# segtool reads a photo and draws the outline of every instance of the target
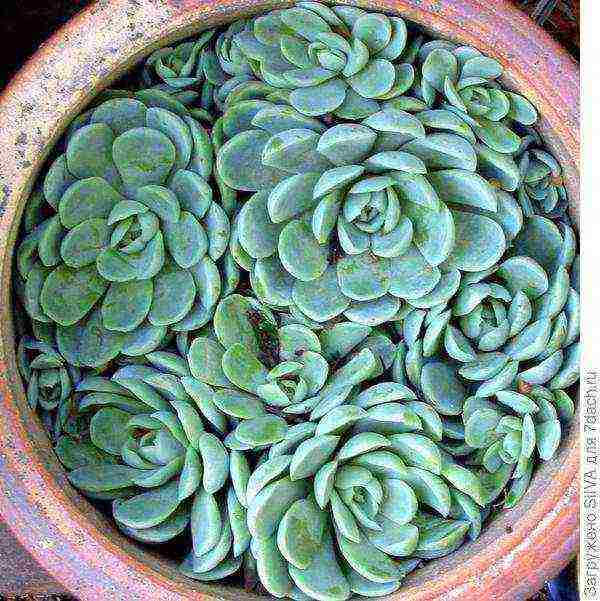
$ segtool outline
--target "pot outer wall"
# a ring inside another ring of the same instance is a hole
[[[15,362],[10,283],[14,246],[23,207],[47,155],[72,118],[97,94],[157,47],[186,37],[202,28],[228,22],[238,17],[286,5],[268,0],[97,0],[44,44],[0,96],[0,137],[3,153],[0,165],[0,422],[0,516],[36,561],[80,601],[114,601],[260,598],[237,589],[199,584],[180,575],[175,564],[134,544],[119,533],[111,523],[70,486],[41,425],[27,405]],[[527,494],[515,510],[503,511],[488,525],[481,537],[448,557],[431,562],[411,576],[392,597],[395,601],[518,601],[535,592],[567,563],[578,547],[578,480],[579,458],[578,424],[572,424],[555,459],[538,469]],[[437,35],[474,46],[504,64],[506,85],[530,98],[541,114],[539,130],[563,168],[574,220],[579,221],[579,78],[577,64],[546,33],[504,0],[374,0],[354,3],[363,7],[398,14],[422,25]]]

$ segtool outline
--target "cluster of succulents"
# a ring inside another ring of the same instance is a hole
[[[579,256],[560,167],[535,130],[536,110],[526,98],[501,87],[502,65],[471,47],[425,37],[399,17],[308,1],[232,24],[151,54],[137,74],[142,89],[109,91],[73,123],[25,209],[14,278],[19,308],[17,359],[31,407],[39,409],[72,485],[110,511],[123,534],[154,546],[176,540],[185,576],[207,583],[233,576],[249,589],[300,600],[343,601],[353,594],[370,597],[390,594],[421,562],[446,555],[480,534],[490,513],[515,506],[526,492],[537,465],[554,457],[575,410],[573,399],[579,375]]]

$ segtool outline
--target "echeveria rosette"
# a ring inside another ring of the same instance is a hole
[[[402,325],[403,337],[411,352],[408,359],[418,362],[438,355],[442,349],[452,360],[465,364],[458,372],[471,381],[485,381],[480,397],[488,390],[487,381],[504,371],[511,375],[508,384],[519,374],[519,379],[530,384],[548,384],[551,389],[566,388],[575,382],[578,366],[579,310],[579,294],[571,285],[569,270],[576,256],[576,242],[572,228],[563,224],[561,229],[545,217],[537,215],[525,219],[518,229],[510,227],[512,238],[510,251],[504,260],[487,270],[466,274],[452,298],[427,310],[417,308],[405,311]],[[418,386],[422,375],[418,371],[413,373],[412,382]]]
[[[33,410],[39,405],[43,410],[48,411],[56,409],[60,403],[66,401],[73,391],[75,385],[81,377],[81,373],[79,369],[67,363],[58,351],[55,346],[25,335],[19,342],[17,353],[19,371],[27,386],[26,393],[29,404]]]
[[[191,344],[187,355],[191,372],[197,379],[214,388],[213,401],[221,411],[239,423],[226,441],[228,447],[240,450],[258,449],[281,443],[294,432],[290,424],[317,419],[350,396],[359,385],[380,375],[392,365],[396,347],[387,336],[366,326],[344,322],[329,326],[317,332],[288,316],[288,323],[279,326],[277,317],[254,299],[235,294],[222,300],[217,307],[214,319],[214,335],[198,336]]]
[[[568,206],[568,200],[566,190],[564,186],[560,165],[553,156],[543,149],[539,136],[536,131],[530,128],[528,135],[523,138],[522,144],[517,158],[522,179],[522,182],[517,191],[517,197],[526,215],[530,216],[536,214],[557,218],[562,218]]]
[[[142,80],[144,87],[148,88],[152,87],[173,94],[177,94],[184,90],[195,89],[201,89],[206,80],[204,64],[208,62],[204,57],[206,47],[215,34],[215,30],[211,29],[203,32],[195,39],[181,43],[173,47],[160,48],[154,52],[146,59],[142,72]]]
[[[477,152],[464,136],[442,131],[452,120],[427,120],[429,133],[419,118],[397,109],[380,110],[359,123],[346,123],[329,127],[317,120],[300,115],[292,109],[262,100],[247,100],[230,107],[222,118],[222,131],[229,140],[218,150],[217,171],[229,188],[256,193],[244,203],[235,220],[232,233],[232,254],[242,267],[250,270],[254,292],[272,306],[295,306],[310,319],[323,322],[343,313],[347,318],[372,325],[394,318],[403,299],[417,306],[432,306],[457,291],[461,271],[478,271],[492,267],[505,251],[507,242],[502,222],[511,220],[510,210],[521,210],[509,194],[496,189],[476,171],[478,164]]]
[[[388,99],[402,94],[412,86],[414,73],[411,65],[397,62],[404,51],[407,40],[407,27],[402,19],[347,6],[327,6],[314,2],[301,2],[297,6],[274,11],[254,18],[232,38],[231,45],[246,56],[255,73],[269,86],[283,90],[292,107],[306,115],[317,116],[332,113],[343,118],[365,116],[379,106],[375,99]]]
[[[54,332],[43,328],[37,328],[33,336],[24,333],[19,340],[16,357],[19,372],[24,381],[27,400],[31,408],[40,411],[42,420],[54,441],[64,432],[79,438],[87,426],[73,412],[76,386],[85,375],[83,371],[67,362],[57,349]]]
[[[571,285],[568,271],[576,255],[574,235],[567,225],[561,230],[546,217],[534,216],[527,219],[512,243],[512,255],[491,270],[469,275],[451,300],[427,311],[414,308],[405,314],[401,328],[406,348],[403,371],[401,361],[395,375],[399,382],[409,381],[421,392],[428,403],[445,416],[448,438],[442,447],[454,456],[471,456],[474,449],[482,449],[474,461],[502,479],[513,479],[510,496],[512,505],[525,492],[534,466],[533,447],[537,444],[539,457],[545,461],[553,457],[561,438],[560,420],[569,421],[574,412],[573,402],[566,390],[578,381],[579,365],[579,294]],[[456,425],[455,416],[462,416],[464,427]]]
[[[19,272],[25,282],[22,295],[26,310],[34,320],[57,324],[58,348],[71,364],[99,367],[121,352],[136,356],[157,348],[168,330],[181,331],[196,329],[208,322],[221,291],[220,271],[216,263],[226,252],[229,236],[229,220],[223,209],[213,199],[209,181],[213,160],[212,145],[205,130],[173,99],[172,110],[162,108],[163,94],[152,90],[136,93],[136,98],[113,99],[98,106],[71,132],[66,144],[66,152],[53,162],[43,182],[44,199],[56,213],[36,225],[20,244],[17,261]]]
[[[317,421],[314,433],[282,448],[274,446],[260,461],[248,481],[246,491],[248,529],[252,537],[251,548],[262,584],[274,597],[294,596],[298,590],[314,599],[346,599],[353,593],[369,596],[386,595],[397,589],[403,577],[425,559],[444,556],[461,545],[467,533],[475,539],[481,530],[482,506],[490,503],[477,476],[468,469],[460,466],[438,448],[434,437],[441,437],[441,424],[436,413],[417,401],[396,402],[411,397],[409,389],[388,381],[366,389],[359,395],[332,409]]]
[[[520,386],[515,390],[504,390],[496,392],[494,400],[471,396],[465,403],[462,418],[464,425],[464,439],[467,446],[477,450],[468,461],[473,465],[480,465],[487,473],[511,480],[504,502],[504,507],[514,507],[527,490],[536,462],[536,457],[545,461],[552,459],[560,445],[563,426],[572,420],[575,410],[573,401],[564,390],[553,390],[540,386]]]
[[[478,139],[485,145],[494,151],[505,154],[515,153],[520,149],[521,138],[514,130],[513,124],[529,126],[537,122],[537,112],[531,103],[519,94],[503,89],[497,81],[503,71],[502,65],[494,59],[484,56],[476,49],[466,46],[461,46],[445,41],[433,41],[423,45],[419,51],[420,70],[422,77],[420,83],[419,94],[429,107],[439,102],[439,107],[452,111],[468,124]]]
[[[252,22],[241,20],[232,23],[216,37],[214,49],[221,76],[220,84],[213,78],[214,85],[213,98],[216,106],[223,112],[226,102],[250,98],[258,98],[269,93],[273,89],[258,78],[256,62],[247,57],[236,42],[237,35],[249,30]]]
[[[59,439],[56,449],[59,457],[68,469],[71,483],[91,498],[113,500],[113,517],[126,535],[142,542],[155,544],[165,542],[180,534],[190,526],[192,549],[185,563],[191,565],[196,579],[209,580],[233,566],[238,569],[249,539],[235,490],[250,474],[244,454],[227,451],[221,441],[229,426],[226,418],[211,401],[212,390],[189,375],[185,361],[177,353],[161,352],[146,355],[153,365],[124,365],[110,378],[94,376],[82,380],[77,388],[80,395],[77,406],[78,413],[88,416],[89,433],[84,440],[76,440],[66,435]]]

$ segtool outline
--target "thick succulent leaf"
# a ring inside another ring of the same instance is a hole
[[[250,352],[257,354],[261,352],[262,348],[259,333],[264,326],[267,330],[272,326],[275,333],[274,321],[271,315],[258,304],[245,297],[238,294],[232,294],[220,302],[216,309],[213,322],[215,333],[220,343],[227,349],[238,343],[244,346]]]
[[[409,465],[427,470],[435,474],[440,474],[442,461],[440,452],[437,446],[425,436],[418,434],[408,433],[390,435],[389,439],[393,447],[398,453]]]
[[[361,71],[349,78],[348,82],[354,91],[361,96],[367,98],[377,98],[383,96],[392,89],[396,78],[396,72],[392,63],[385,59],[378,58],[370,61]]]
[[[563,388],[567,388],[576,382],[579,378],[580,362],[580,343],[574,343],[568,347],[563,365],[557,374],[549,381],[549,387],[553,390],[557,390]]]
[[[499,122],[480,117],[473,126],[476,135],[490,148],[498,153],[509,154],[517,152],[521,143],[521,138],[505,125]]]
[[[179,500],[183,500],[189,497],[196,492],[201,483],[202,475],[202,467],[199,456],[195,449],[190,446],[186,452],[185,462],[180,475],[178,493]]]
[[[279,442],[284,439],[288,429],[287,424],[284,419],[274,415],[265,415],[246,420],[240,423],[235,431],[235,436],[239,441],[252,447],[256,447],[273,444]]]
[[[264,166],[271,167],[290,173],[320,172],[330,166],[330,162],[323,156],[316,152],[319,135],[311,129],[291,129],[274,135],[268,140],[262,152],[261,161]]]
[[[409,304],[418,308],[430,308],[438,306],[442,306],[452,298],[459,288],[461,277],[461,273],[456,269],[443,273],[439,281],[432,291],[425,295],[417,299],[409,300]]]
[[[519,379],[531,384],[544,384],[550,380],[553,376],[557,374],[563,364],[564,356],[563,351],[559,349],[550,355],[544,360],[519,374]]]
[[[319,552],[314,558],[312,564],[304,571],[290,564],[289,571],[290,576],[298,588],[305,594],[318,601],[345,601],[351,594],[348,582],[338,563],[335,553],[330,532],[325,532]]]
[[[377,137],[376,133],[371,129],[362,125],[356,124],[341,124],[332,127],[326,130],[319,139],[317,147],[317,151],[325,156],[335,165],[339,166],[343,165],[360,164],[368,157]]]
[[[338,190],[344,187],[348,184],[354,181],[364,173],[365,167],[361,165],[342,165],[344,166],[334,167],[324,172],[319,179],[316,184],[313,191],[313,195],[315,199],[320,199],[334,191]]]
[[[559,420],[550,420],[535,425],[536,443],[540,457],[544,460],[548,460],[553,457],[560,443],[561,437],[561,428]]]
[[[125,525],[132,528],[149,528],[158,525],[169,517],[177,508],[179,504],[178,491],[178,482],[174,480],[158,488],[138,495],[124,501],[118,501],[112,509],[116,520]]]
[[[240,133],[225,143],[217,155],[216,167],[220,176],[228,186],[237,190],[250,191],[268,190],[281,181],[286,176],[278,169],[264,165],[261,161],[263,150],[271,136],[267,132],[256,130],[251,130]]]
[[[266,539],[273,535],[276,531],[281,519],[294,502],[305,497],[308,491],[308,483],[304,480],[291,481],[287,476],[269,484],[261,489],[249,503],[247,516],[248,526],[252,536],[261,539]]]
[[[319,116],[333,111],[341,106],[346,96],[347,84],[340,79],[332,79],[321,84],[309,87],[295,89],[291,94],[289,99],[292,106],[301,113],[308,116]]]
[[[418,507],[417,497],[411,487],[405,482],[401,480],[391,479],[387,479],[383,481],[385,495],[385,499],[380,509],[380,513],[397,526],[402,526],[411,522],[416,514]],[[396,448],[395,444],[392,440],[392,445]]]
[[[457,377],[457,373],[451,365],[441,362],[435,361],[424,365],[421,377],[421,386],[425,397],[434,407],[438,412],[444,415],[456,415],[460,414],[464,400],[467,395],[466,389]]]
[[[551,332],[551,321],[545,317],[532,323],[525,328],[505,346],[504,352],[513,360],[521,361],[531,359],[542,353],[546,346]]]
[[[388,292],[390,285],[390,261],[384,257],[377,257],[369,253],[359,255],[347,256],[337,262],[337,276],[341,291],[349,298],[360,301],[373,300],[379,298]]]
[[[401,575],[398,567],[394,561],[385,553],[380,550],[369,541],[366,536],[362,535],[359,542],[354,542],[343,536],[338,535],[337,540],[341,553],[355,571],[366,579],[380,583],[395,582]]]
[[[134,479],[139,475],[140,470],[128,466],[108,463],[99,463],[86,465],[77,468],[68,474],[69,481],[78,489],[91,493],[100,493],[122,489],[130,488],[134,483]]]
[[[414,555],[425,558],[433,558],[445,555],[456,549],[461,543],[470,526],[468,522],[457,520],[440,520],[434,522],[426,528],[421,528],[419,534],[419,541]]]
[[[248,392],[254,393],[257,389],[257,387],[267,382],[267,370],[253,353],[240,343],[236,343],[227,349],[222,357],[222,370],[228,380],[236,386]]]
[[[265,192],[259,192],[251,197],[243,206],[238,215],[236,224],[238,241],[244,250],[253,258],[257,259],[270,257],[276,252],[278,239],[282,226],[271,221],[268,210],[268,201],[269,195]]]
[[[242,564],[242,557],[232,558],[231,557],[227,558],[214,568],[204,572],[197,572],[193,571],[193,566],[192,559],[189,555],[180,566],[179,569],[186,577],[205,582],[211,582],[220,580],[230,576],[239,570]]]
[[[270,537],[262,539],[257,538],[253,539],[251,547],[252,552],[256,559],[256,567],[261,582],[269,593],[278,597],[283,597],[288,595],[292,592],[293,584],[288,574],[286,561],[278,547],[276,534]]]
[[[179,508],[165,520],[156,526],[150,528],[136,529],[117,522],[118,527],[129,537],[135,540],[148,544],[158,544],[166,542],[181,534],[188,526],[190,518],[188,510]]]
[[[319,551],[323,537],[326,520],[326,516],[311,499],[303,499],[297,501],[287,510],[278,527],[277,536],[277,544],[281,553],[290,564],[300,569],[305,569],[309,567]]]
[[[518,361],[509,361],[494,375],[484,381],[478,388],[475,394],[478,397],[486,397],[491,396],[497,392],[497,391],[509,388],[517,374],[518,373],[519,365]]]
[[[153,295],[153,284],[151,280],[124,282],[115,282],[111,283],[102,303],[101,310],[103,324],[107,329],[115,331],[130,332],[140,326],[147,316],[151,306]]]
[[[319,172],[311,172],[294,175],[284,180],[275,187],[269,195],[267,207],[270,219],[274,223],[283,223],[301,214],[305,211],[313,208],[316,203],[313,198],[313,189],[320,176]]]
[[[305,282],[298,280],[294,284],[292,295],[295,305],[309,318],[319,322],[325,322],[344,312],[350,304],[350,300],[342,294],[335,267],[330,266],[323,272],[321,276],[313,280]]]
[[[216,546],[219,541],[220,535],[222,528],[222,520],[220,511],[217,502],[212,494],[207,493],[205,490],[201,489],[195,495],[191,511],[191,531],[194,555],[201,556],[209,552]]]
[[[203,382],[212,386],[225,387],[229,386],[230,382],[225,375],[222,369],[222,360],[225,349],[216,341],[212,339],[203,337],[198,337],[191,343],[188,353],[188,361],[191,372],[194,377]]]
[[[119,175],[113,161],[113,145],[115,138],[112,129],[104,123],[95,123],[79,128],[71,137],[67,146],[66,159],[68,171],[79,179],[98,177],[105,179],[109,184],[118,183]],[[171,145],[172,154],[169,154],[168,159],[174,158],[174,150]],[[170,144],[169,140],[165,138],[163,142]]]
[[[327,246],[319,244],[313,235],[310,227],[306,222],[299,220],[293,220],[284,227],[279,235],[278,250],[280,260],[285,269],[298,280],[305,282],[311,282],[322,276],[328,265],[328,250]]]
[[[156,129],[148,127],[139,127],[127,131],[116,138],[112,149],[115,165],[124,183],[129,189],[134,190],[142,186],[154,184],[163,184],[177,160],[177,149],[168,136]]]
[[[465,440],[470,447],[477,448],[486,448],[498,439],[496,432],[496,428],[501,417],[500,413],[493,409],[487,409],[483,408],[473,412],[468,419],[465,418]]]
[[[466,494],[481,506],[485,506],[485,501],[483,492],[483,488],[480,480],[476,474],[468,469],[456,463],[447,457],[443,455],[442,466],[442,475],[447,481],[451,483],[453,487]]]
[[[445,202],[459,204],[495,212],[497,208],[497,202],[494,190],[487,180],[476,173],[460,169],[439,170],[428,175],[428,179],[436,191],[440,199]]]
[[[291,480],[299,480],[305,478],[314,474],[326,463],[333,453],[340,439],[338,436],[330,435],[320,435],[303,442],[299,445],[294,454],[291,461],[289,471]]]
[[[259,492],[268,484],[277,478],[287,470],[290,464],[292,457],[291,455],[279,455],[266,460],[254,469],[249,478],[246,490],[246,500],[249,505]]]
[[[157,326],[168,325],[179,321],[185,317],[192,307],[196,292],[196,287],[192,274],[188,271],[180,268],[173,264],[166,264],[159,274],[153,280],[154,287],[152,303],[148,315],[149,322]],[[173,296],[173,290],[177,290],[177,294]]]
[[[441,204],[438,210],[432,210],[416,203],[411,201],[404,204],[404,214],[412,221],[414,234],[413,239],[415,244],[427,262],[431,266],[437,266],[447,259],[454,247],[456,242],[455,223],[452,213],[445,205]]]
[[[517,413],[521,414],[534,413],[538,411],[538,407],[535,402],[525,395],[511,390],[503,390],[496,393],[497,400],[504,405],[507,406]]]
[[[552,274],[555,270],[562,246],[562,237],[556,225],[551,221],[545,217],[534,215],[526,220],[523,228],[513,242],[515,254],[527,256],[532,258],[545,269],[546,273]]]
[[[59,350],[69,363],[77,366],[96,367],[101,367],[117,356],[123,346],[123,334],[106,329],[103,325],[100,311],[95,311],[84,321],[72,326],[64,327],[58,326],[56,332],[57,341]]]
[[[499,267],[496,273],[504,282],[513,295],[520,291],[527,295],[530,299],[534,299],[542,295],[547,291],[549,283],[546,271],[533,259],[527,256],[514,256],[504,261]]]
[[[45,314],[61,325],[68,326],[75,324],[84,317],[101,297],[109,284],[101,278],[94,265],[78,269],[73,269],[64,265],[60,265],[48,275],[44,283],[40,298],[40,302]]]
[[[249,419],[263,415],[265,411],[263,404],[259,398],[252,395],[249,395],[236,390],[223,390],[216,391],[212,397],[212,401],[224,414],[241,419]]]
[[[403,151],[411,153],[423,160],[427,167],[433,169],[461,169],[474,172],[477,165],[477,157],[471,144],[463,138],[454,134],[446,133],[434,133],[423,138],[412,140],[402,147]]]
[[[438,268],[429,264],[419,250],[415,246],[411,246],[406,253],[399,257],[393,258],[390,263],[390,270],[391,282],[389,291],[392,295],[406,299],[417,299],[427,294],[433,290],[440,280],[441,274]]]
[[[363,124],[379,132],[405,135],[411,138],[423,138],[425,135],[425,129],[418,119],[404,111],[392,108],[388,108],[372,114],[362,122]]]
[[[447,265],[465,271],[473,272],[482,271],[493,267],[502,256],[506,248],[506,240],[502,228],[493,220],[482,215],[459,211],[451,211],[455,227],[455,244],[447,261]]]
[[[90,436],[91,440],[95,446],[113,455],[120,455],[122,446],[126,441],[129,435],[126,426],[132,414],[114,407],[105,407],[96,412],[90,422]]]
[[[197,436],[197,446],[202,459],[203,469],[202,481],[204,490],[209,494],[213,494],[223,487],[229,474],[229,456],[223,444],[218,437],[211,433],[207,432],[203,432]]]
[[[486,179],[496,181],[502,189],[511,192],[516,190],[521,181],[519,169],[511,155],[499,153],[485,145],[477,144],[475,148],[477,159],[478,172],[486,178]]]

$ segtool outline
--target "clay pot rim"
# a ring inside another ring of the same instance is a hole
[[[43,162],[67,123],[99,91],[155,47],[190,34],[201,25],[227,22],[237,13],[257,12],[281,4],[273,1],[225,0],[98,0],[57,32],[29,61],[0,96],[0,131],[6,150],[0,169],[0,194],[5,193],[5,208],[0,224],[0,257],[2,264],[0,295],[0,341],[3,359],[0,368],[0,432],[0,481],[5,494],[0,495],[0,513],[26,550],[69,591],[83,600],[162,598],[173,600],[207,597],[239,598],[239,589],[197,584],[178,575],[173,566],[124,538],[69,485],[40,424],[27,407],[15,362],[10,294],[11,256],[22,207]],[[519,506],[496,517],[478,541],[465,545],[451,556],[432,562],[411,577],[393,597],[397,601],[440,599],[520,599],[539,589],[544,581],[556,573],[574,553],[578,542],[578,427],[573,424],[556,458],[539,469],[527,494]],[[353,3],[399,14],[445,37],[472,44],[505,64],[507,84],[525,93],[541,111],[540,129],[562,165],[574,215],[578,215],[578,169],[579,155],[578,68],[559,45],[506,0],[374,0]]]

